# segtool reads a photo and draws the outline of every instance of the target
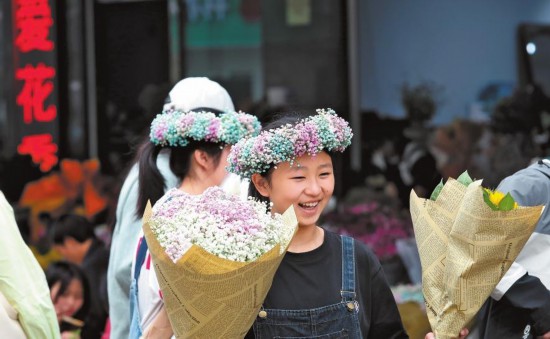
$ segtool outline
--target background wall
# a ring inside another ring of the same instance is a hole
[[[442,103],[433,122],[437,124],[446,123],[457,117],[467,117],[472,104],[481,90],[488,84],[494,82],[517,83],[517,40],[516,29],[520,23],[550,24],[550,0],[519,1],[515,0],[492,0],[488,1],[468,0],[458,1],[442,0],[361,0],[360,5],[360,17],[361,109],[373,109],[388,116],[403,116],[404,112],[400,102],[400,87],[405,81],[413,85],[425,80],[443,86]]]

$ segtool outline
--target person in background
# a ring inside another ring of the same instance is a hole
[[[16,223],[13,208],[6,199],[2,191],[0,191],[0,223],[2,230],[0,240],[0,338],[58,338],[60,332],[53,304],[50,298],[50,293],[44,272],[23,240]]]
[[[550,339],[550,159],[543,159],[505,178],[496,189],[504,194],[509,193],[520,206],[528,206],[545,205],[544,209],[535,230],[514,262],[494,290],[478,316],[480,338],[539,338]]]
[[[159,152],[154,163],[149,163],[148,167],[157,169],[156,181],[140,174],[139,160],[152,154],[148,135],[143,141],[136,154],[135,159],[129,172],[125,179],[119,195],[116,211],[116,221],[113,233],[107,279],[108,279],[109,309],[111,325],[111,339],[128,338],[130,326],[130,301],[129,296],[130,290],[132,261],[135,256],[136,245],[141,229],[141,220],[146,204],[149,199],[153,205],[166,191],[179,185],[179,180],[170,169],[170,151],[167,147]],[[225,89],[216,82],[204,77],[189,77],[178,82],[171,90],[164,108],[185,111],[201,108],[210,108],[220,111],[234,111],[234,106],[230,96]],[[151,162],[155,157],[148,158]]]
[[[94,226],[83,216],[71,214],[65,214],[52,222],[50,230],[54,249],[66,260],[81,267],[90,282],[91,306],[90,310],[81,333],[82,338],[96,339],[100,337],[105,327],[108,316],[108,301],[106,283],[107,268],[109,257],[109,251],[104,245],[96,236],[94,232]]]
[[[231,145],[243,138],[256,135],[260,129],[260,124],[256,117],[242,112],[223,112],[212,110],[200,109],[187,112],[177,111],[157,116],[151,125],[151,144],[157,153],[164,148],[171,148],[170,169],[180,180],[179,188],[169,190],[158,202],[174,199],[183,194],[192,195],[200,195],[209,187],[222,185],[228,174],[225,169],[227,165],[227,158]],[[143,337],[159,338],[170,337],[172,333],[171,327],[166,315],[160,289],[145,239],[141,237],[137,247],[133,273],[134,278],[130,290],[132,317],[129,338],[136,339]],[[140,175],[150,179],[151,183],[158,182],[159,174],[147,165],[154,163],[144,156],[140,161]]]
[[[77,339],[81,338],[80,331],[85,324],[90,307],[91,302],[89,281],[85,274],[78,265],[64,261],[50,263],[46,271],[46,278],[50,289],[50,293],[60,327],[61,335],[61,339]]]

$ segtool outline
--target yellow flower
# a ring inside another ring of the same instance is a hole
[[[514,202],[512,206],[510,206],[510,202],[509,200],[504,204],[508,206],[509,207],[504,207],[500,205],[502,201],[507,195],[501,192],[495,190],[495,191],[489,190],[491,189],[484,188],[485,192],[487,193],[487,197],[489,201],[494,207],[494,209],[499,210],[512,210],[517,208],[518,206],[517,202],[515,202],[511,196],[506,199],[510,199]]]
[[[488,189],[486,189],[489,194],[489,198],[492,203],[496,206],[499,206],[500,202],[501,202],[505,195],[501,192],[497,191],[492,191]]]

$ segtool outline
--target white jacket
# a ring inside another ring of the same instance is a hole
[[[111,325],[111,339],[128,338],[130,319],[130,307],[129,292],[131,281],[131,268],[139,235],[142,228],[141,218],[136,218],[136,212],[139,188],[138,177],[138,165],[135,164],[127,176],[121,189],[117,205],[116,216],[116,222],[112,238],[107,279],[108,279],[109,315]],[[169,165],[170,150],[162,150],[157,157],[157,166],[165,181],[167,189],[177,187],[179,183],[177,178],[171,171]]]

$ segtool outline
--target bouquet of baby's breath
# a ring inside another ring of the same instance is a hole
[[[155,268],[163,295],[166,310],[176,337],[181,338],[195,337],[230,338],[244,337],[252,324],[271,285],[274,274],[296,229],[297,223],[292,207],[283,214],[271,214],[265,204],[252,199],[244,200],[217,187],[212,187],[200,195],[190,195],[176,189],[171,190],[151,208],[146,211],[144,218],[144,233],[152,255]]]
[[[266,204],[252,199],[243,201],[237,196],[229,194],[217,187],[213,187],[206,190],[203,194],[194,196],[175,189],[168,193],[167,197],[154,207],[152,217],[149,224],[152,231],[156,236],[160,244],[174,262],[181,258],[191,245],[196,245],[221,258],[239,262],[252,262],[281,242],[283,234],[281,234],[283,221],[281,214],[272,215],[268,213]]]
[[[534,229],[544,206],[528,207],[518,206],[511,195],[493,191],[482,187],[480,180],[474,182],[465,171],[457,180],[449,178],[445,184],[439,183],[429,199],[421,199],[412,190],[410,207],[415,235],[421,258],[423,291],[426,302],[428,316],[432,328],[437,338],[456,338],[460,330],[468,325],[517,256]]]

